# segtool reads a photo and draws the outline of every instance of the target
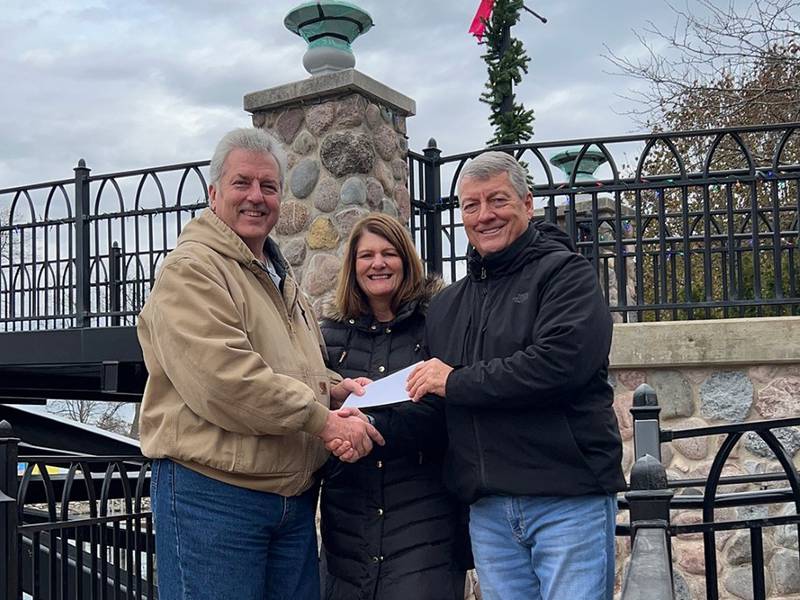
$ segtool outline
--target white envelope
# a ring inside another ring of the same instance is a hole
[[[351,393],[344,402],[343,407],[365,408],[392,404],[410,400],[406,387],[406,381],[412,370],[423,361],[416,363],[365,386],[365,393],[362,397]]]

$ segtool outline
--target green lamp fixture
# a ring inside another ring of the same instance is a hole
[[[594,172],[607,161],[605,154],[595,147],[590,147],[583,155],[580,162],[577,166],[577,172],[575,176],[575,182],[595,181]],[[551,157],[549,162],[563,171],[569,180],[576,167],[575,160],[580,153],[581,147],[572,147],[565,150]]]
[[[292,9],[285,17],[284,24],[290,31],[302,37],[308,44],[308,48],[303,58],[303,64],[307,71],[313,75],[328,73],[355,67],[355,57],[350,45],[357,37],[370,29],[373,25],[372,18],[368,13],[352,3],[339,0],[320,0],[313,2],[306,2]]]

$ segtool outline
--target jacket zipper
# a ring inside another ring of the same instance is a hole
[[[476,443],[476,449],[479,466],[479,475],[481,486],[484,489],[488,487],[486,476],[486,472],[481,440],[477,423],[477,421],[474,414],[471,415],[473,430]]]
[[[474,413],[470,413],[476,445],[477,459],[478,459],[480,484],[484,488],[488,487],[483,449],[477,421]],[[486,269],[482,266],[481,275],[482,289],[481,291],[483,296],[479,323],[478,324],[479,328],[475,338],[476,342],[481,339],[482,334],[485,329],[487,300],[489,296]],[[473,362],[478,362],[482,349],[476,344],[473,356]]]

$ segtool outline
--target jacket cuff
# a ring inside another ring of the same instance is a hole
[[[464,372],[463,365],[458,365],[453,367],[453,369],[448,376],[445,385],[445,400],[449,403],[458,403],[459,391],[460,393],[459,386],[460,381]]]
[[[339,384],[344,378],[338,373],[330,369],[327,369],[327,373],[329,378],[330,384],[332,386]]]
[[[308,418],[302,427],[302,431],[316,436],[321,432],[325,425],[330,411],[324,405],[314,401],[310,406]]]
[[[364,412],[371,424],[381,433],[388,428],[389,420],[390,419],[389,412],[391,411],[377,411],[374,413],[370,413]]]

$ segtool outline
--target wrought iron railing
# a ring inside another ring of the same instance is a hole
[[[631,477],[631,487],[622,506],[630,508],[630,524],[628,528],[634,540],[631,563],[621,600],[647,597],[653,600],[667,600],[673,598],[662,584],[660,594],[639,595],[647,581],[664,581],[664,568],[670,571],[667,580],[672,581],[671,542],[675,536],[702,534],[704,555],[703,563],[706,598],[712,600],[719,598],[717,535],[725,532],[746,531],[749,535],[749,557],[753,599],[763,600],[769,596],[765,571],[765,547],[772,545],[766,538],[778,528],[785,528],[787,537],[794,536],[794,542],[788,541],[786,552],[794,554],[795,569],[800,567],[800,476],[791,456],[779,438],[778,432],[800,428],[800,417],[748,422],[680,430],[661,430],[659,422],[659,407],[655,391],[644,383],[635,393],[632,408],[636,462]],[[661,461],[661,444],[683,439],[719,436],[723,438],[705,478],[697,479],[668,479]],[[774,458],[773,471],[725,477],[723,470],[732,453],[745,435],[761,442]],[[747,507],[745,518],[722,518],[718,511],[733,507]],[[646,541],[636,544],[637,537],[642,530],[648,530]],[[671,520],[671,514],[680,511],[688,517]]]
[[[0,489],[0,544],[8,550],[0,563],[0,596],[12,600],[27,598],[97,598],[152,599],[157,598],[154,527],[149,502],[149,461],[140,456],[37,455],[19,444],[7,422],[0,422],[0,470],[4,476]]]
[[[0,230],[0,330],[23,330],[132,324],[153,282],[158,264],[173,247],[182,226],[207,204],[206,175],[208,161],[92,176],[81,159],[73,179],[0,190],[0,216],[5,217]]]
[[[532,187],[537,217],[559,223],[574,239],[580,251],[594,262],[611,310],[623,321],[666,320],[800,314],[800,255],[797,250],[800,197],[800,123],[698,131],[661,133],[526,144],[500,147],[526,162],[535,183]],[[455,280],[465,272],[466,239],[459,214],[456,184],[464,164],[483,150],[442,157],[433,139],[423,154],[409,154],[410,172],[419,174],[410,187],[414,209],[425,216],[441,234],[421,247],[431,269],[442,270],[446,280]],[[559,163],[564,173],[552,167]],[[442,244],[441,254],[434,245]]]
[[[532,176],[537,218],[558,222],[574,239],[580,251],[594,263],[611,311],[622,321],[667,320],[800,314],[800,255],[797,250],[800,197],[800,123],[743,128],[651,134],[537,143],[503,148],[527,163]],[[173,245],[182,226],[207,204],[207,161],[93,176],[81,160],[71,179],[0,190],[0,331],[132,324],[153,282],[156,269]],[[408,153],[412,217],[410,226],[421,255],[430,270],[441,272],[447,282],[464,275],[467,243],[458,207],[456,181],[466,162],[483,150],[444,157],[433,141],[423,153]],[[551,161],[562,166],[563,173],[552,167]]]

